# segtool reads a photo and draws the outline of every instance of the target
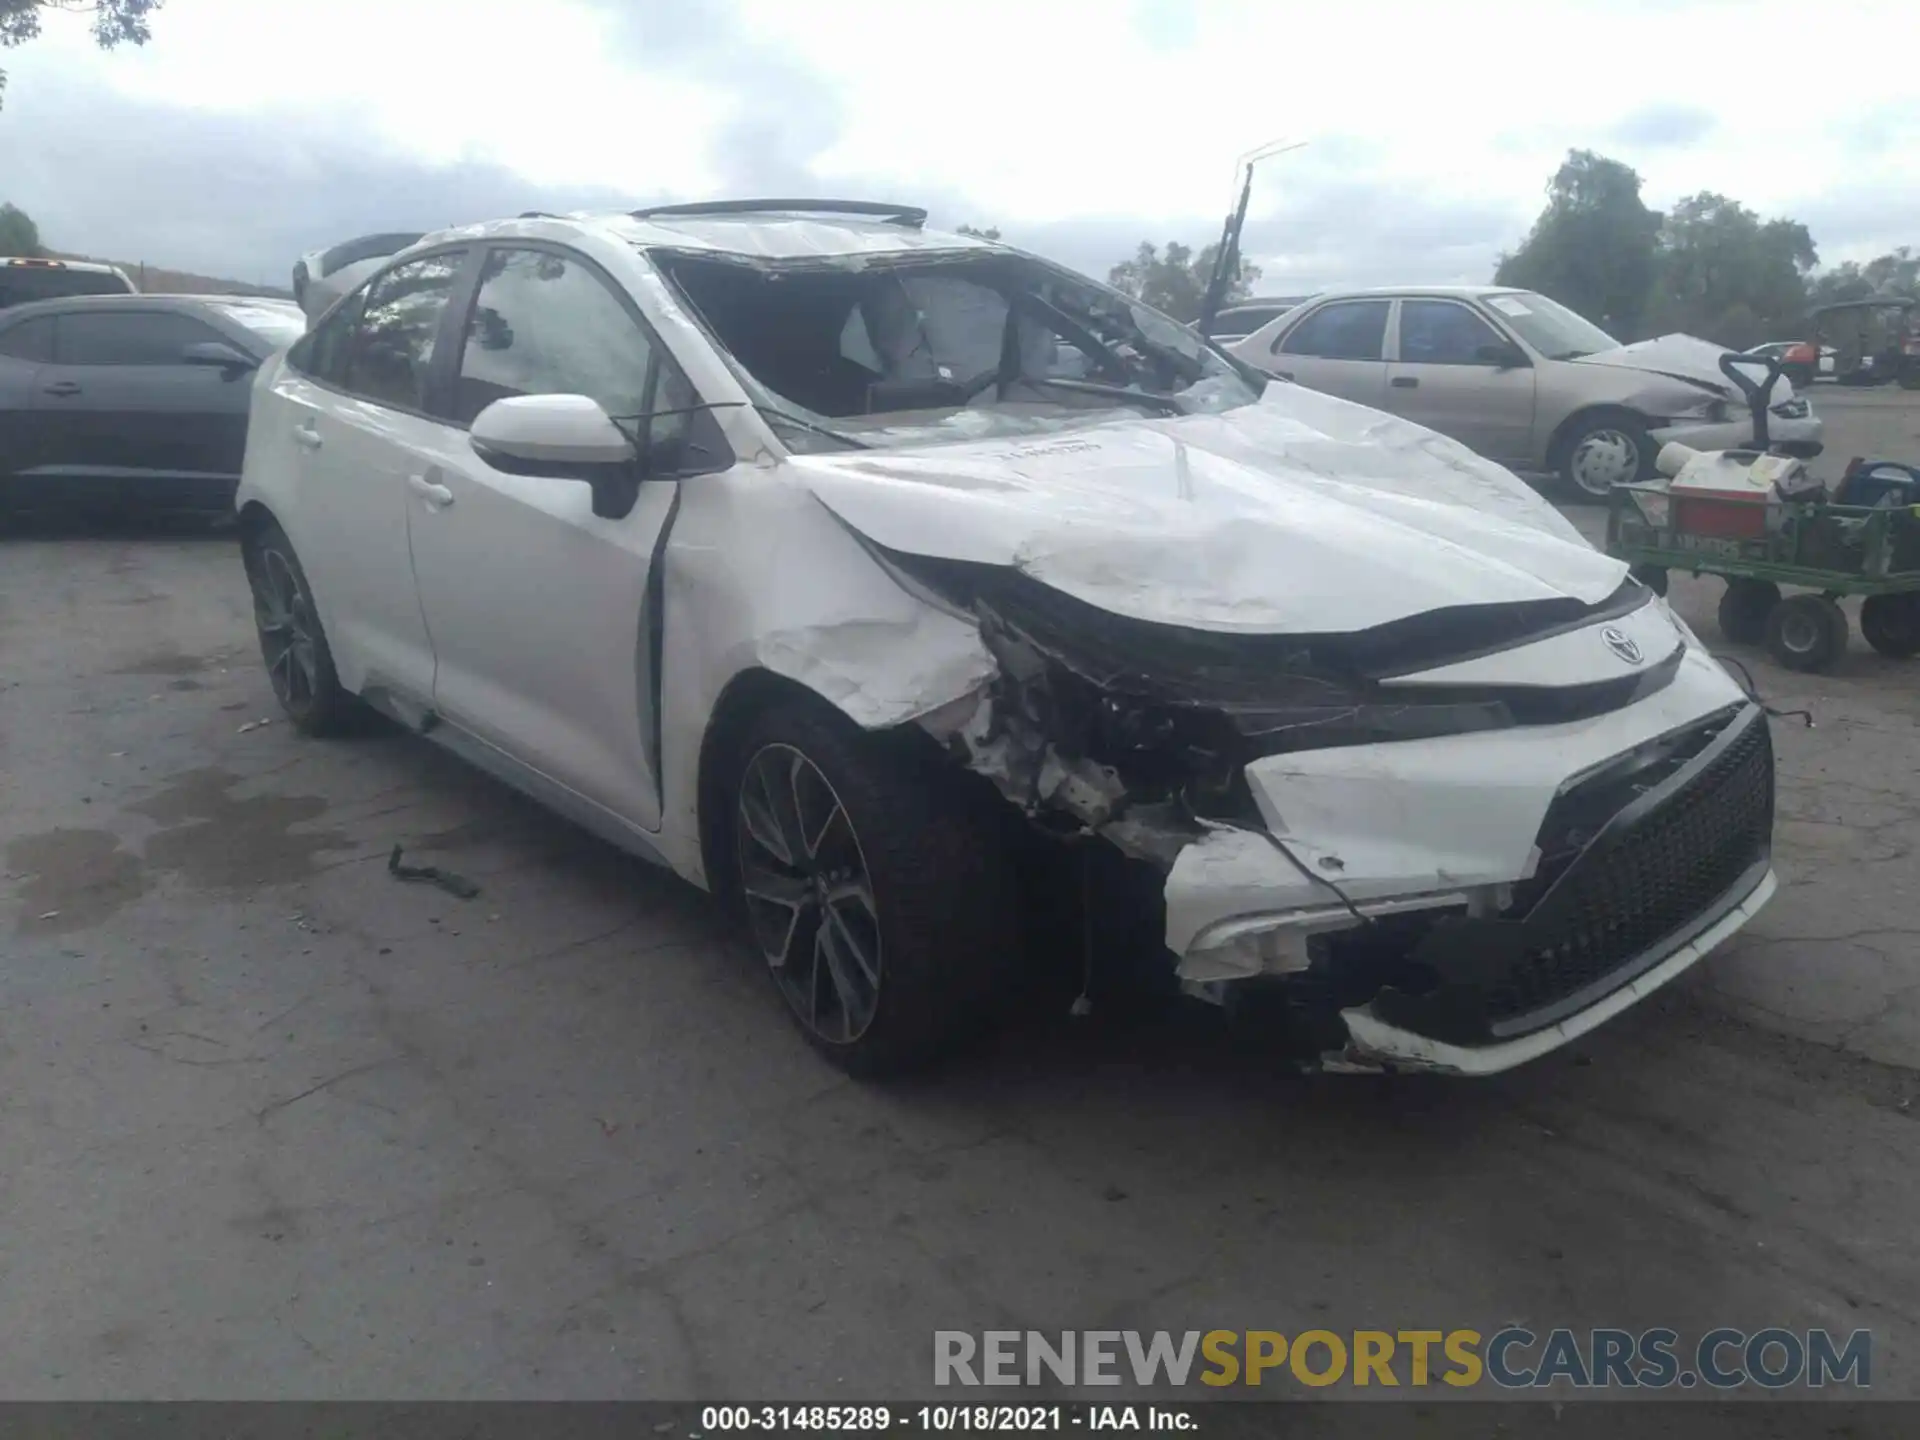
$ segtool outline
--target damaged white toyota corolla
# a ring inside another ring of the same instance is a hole
[[[362,703],[448,745],[622,845],[665,864],[736,908],[808,1037],[848,1069],[874,1074],[930,1059],[986,1015],[1025,962],[1036,916],[1069,900],[1086,926],[1131,901],[1164,933],[1163,970],[1205,998],[1279,997],[1300,1050],[1327,1067],[1495,1072],[1554,1049],[1671,979],[1744,924],[1772,894],[1773,761],[1765,716],[1668,609],[1505,470],[1414,424],[1262,377],[1111,289],[999,244],[931,233],[905,207],[785,201],[676,207],[611,217],[528,217],[425,236],[346,296],[258,377],[239,507],[263,653],[279,700],[303,730],[332,732]]]

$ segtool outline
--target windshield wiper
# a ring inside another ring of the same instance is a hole
[[[779,408],[762,404],[755,404],[754,408],[764,417],[770,421],[830,439],[851,448],[874,448],[870,444],[823,425]]]
[[[1182,415],[1188,412],[1173,396],[1157,394],[1134,388],[1059,377],[1020,375],[1018,381],[1038,387],[1051,387],[1079,393],[1105,397],[1142,405],[1170,415]]]

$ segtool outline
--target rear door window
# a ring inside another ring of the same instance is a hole
[[[343,388],[367,400],[404,410],[422,411],[426,408],[427,386],[442,320],[468,253],[464,250],[430,255],[386,271],[369,285],[356,325],[345,348]]]
[[[1383,360],[1383,345],[1390,305],[1388,300],[1332,302],[1307,316],[1287,332],[1276,347],[1276,353],[1341,360],[1378,361]]]
[[[75,310],[59,315],[55,347],[55,363],[73,366],[147,366],[180,364],[184,349],[194,344],[225,341],[215,329],[189,316],[166,312]]]
[[[25,362],[48,363],[53,359],[54,319],[48,316],[40,316],[17,324],[0,332],[0,356]]]

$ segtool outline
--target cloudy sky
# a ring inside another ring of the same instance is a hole
[[[1706,188],[1809,223],[1827,263],[1920,242],[1920,101],[1910,80],[1920,24],[1910,0],[1671,0],[1298,4],[1276,0],[630,0],[167,0],[145,49],[95,52],[81,18],[49,15],[45,39],[0,56],[11,77],[0,119],[0,197],[26,208],[55,247],[282,285],[298,252],[363,232],[463,222],[503,214],[734,194],[853,194],[928,204],[938,223],[997,224],[1010,240],[1099,274],[1144,238],[1205,243],[1232,200],[1235,155],[1282,135],[1310,143],[1262,168],[1246,237],[1272,294],[1345,283],[1483,280],[1540,209],[1543,184],[1569,146],[1593,147],[1638,167],[1655,206]]]

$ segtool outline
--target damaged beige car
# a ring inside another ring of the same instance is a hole
[[[988,1018],[1033,958],[1034,917],[1052,905],[1084,927],[1119,913],[1143,916],[1165,981],[1211,1002],[1257,992],[1279,997],[1310,1064],[1488,1073],[1531,1059],[1614,1015],[1738,930],[1772,894],[1773,763],[1765,716],[1664,605],[1508,472],[1421,426],[1262,376],[1172,321],[1098,283],[997,243],[931,232],[912,208],[859,202],[760,201],[503,221],[430,235],[381,264],[260,375],[239,504],[263,657],[286,712],[316,735],[370,704],[731,905],[808,1039],[850,1071],[893,1072],[934,1059]]]

